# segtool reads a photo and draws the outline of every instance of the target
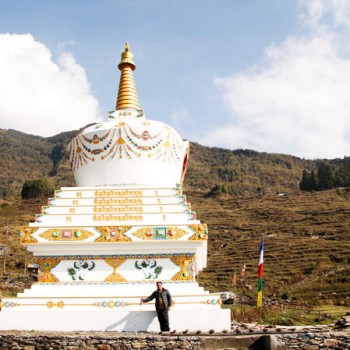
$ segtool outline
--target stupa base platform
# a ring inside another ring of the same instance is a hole
[[[0,330],[39,331],[108,331],[131,332],[159,332],[159,324],[155,310],[142,310],[149,305],[142,305],[133,311],[111,309],[71,311],[54,309],[41,311],[19,311],[1,312],[0,325]],[[172,330],[183,331],[195,331],[199,330],[206,332],[212,329],[216,331],[229,330],[231,326],[230,322],[230,309],[204,309],[196,308],[178,309],[174,308],[169,312],[170,326]]]
[[[155,280],[148,283],[100,284],[46,284],[36,283],[15,298],[3,298],[0,304],[2,308],[0,312],[0,330],[75,331],[108,331],[131,332],[159,332],[159,325],[153,301],[140,305],[140,299],[151,294],[155,288]],[[194,331],[200,330],[204,332],[212,329],[219,331],[230,329],[230,309],[221,309],[220,293],[208,293],[195,282],[183,282],[179,283],[167,283],[166,287],[171,291],[173,305],[169,313],[171,328],[181,332],[185,330]]]

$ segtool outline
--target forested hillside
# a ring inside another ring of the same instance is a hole
[[[195,189],[207,192],[217,186],[221,192],[232,194],[246,195],[282,192],[291,193],[299,190],[299,185],[304,170],[308,173],[313,170],[317,172],[318,166],[324,163],[336,171],[346,161],[337,159],[329,161],[323,160],[306,160],[284,154],[272,154],[247,150],[230,150],[203,146],[197,143],[191,143],[190,158],[189,165],[184,184],[185,188],[189,190]],[[65,149],[70,140],[76,135],[78,131],[65,132],[49,138],[30,135],[13,130],[0,130],[0,147],[2,151],[0,155],[0,197],[7,199],[19,198],[20,191],[25,181],[40,178],[47,178],[54,188],[74,185],[73,175],[70,168]]]

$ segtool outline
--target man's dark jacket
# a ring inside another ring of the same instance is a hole
[[[161,293],[165,309],[167,309],[172,306],[172,301],[171,296],[168,290],[164,288],[163,288]],[[158,311],[160,309],[159,300],[160,293],[159,290],[156,290],[148,297],[143,300],[143,302],[148,302],[156,298],[156,301],[155,306]]]

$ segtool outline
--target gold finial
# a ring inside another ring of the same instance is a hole
[[[118,66],[118,67],[121,71],[123,63],[124,64],[128,64],[131,66],[132,70],[135,70],[136,66],[133,60],[133,55],[129,50],[129,44],[127,41],[125,44],[125,50],[121,55],[121,61]]]
[[[129,45],[127,42],[125,45],[125,51],[121,55],[121,61],[118,66],[118,67],[121,72],[121,76],[120,80],[117,100],[116,105],[116,110],[127,109],[140,110],[137,92],[134,80],[133,71],[135,70],[136,66],[133,60],[133,54],[129,50]]]

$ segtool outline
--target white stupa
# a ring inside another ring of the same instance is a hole
[[[36,222],[22,228],[21,241],[34,255],[40,269],[38,282],[15,298],[6,298],[1,301],[0,329],[70,331],[88,330],[127,331],[159,331],[159,326],[154,307],[151,303],[139,305],[140,298],[149,295],[155,288],[155,282],[160,279],[173,296],[174,306],[170,313],[170,327],[179,330],[221,330],[230,328],[230,310],[221,308],[219,295],[204,291],[195,280],[197,275],[206,265],[208,228],[198,220],[182,192],[181,186],[185,173],[190,143],[183,141],[174,129],[163,123],[146,119],[139,105],[133,74],[135,65],[127,44],[119,66],[121,74],[116,110],[110,113],[107,122],[93,125],[85,129],[69,143],[68,152],[77,187],[61,188],[36,217]]]

